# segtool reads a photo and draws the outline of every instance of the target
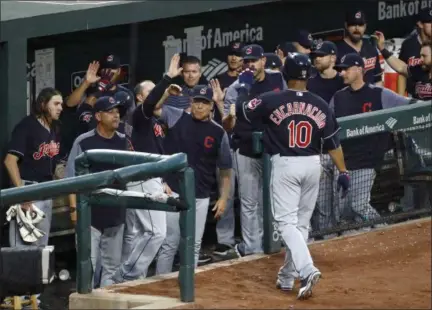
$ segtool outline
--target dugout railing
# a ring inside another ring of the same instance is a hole
[[[415,103],[411,105],[340,118],[338,122],[341,128],[339,135],[344,152],[348,170],[350,171],[352,187],[347,198],[342,199],[336,189],[337,172],[328,155],[322,153],[321,162],[323,167],[317,204],[311,222],[310,236],[317,238],[339,235],[347,231],[362,229],[366,230],[375,227],[394,223],[431,214],[432,192],[432,101]],[[254,136],[254,152],[262,154],[263,164],[264,239],[263,243],[265,253],[275,253],[281,250],[281,241],[270,209],[270,185],[271,167],[270,156],[264,152],[261,141],[262,133],[256,132]]]
[[[180,213],[180,229],[181,237],[179,246],[180,262],[180,269],[178,278],[180,289],[180,299],[184,302],[194,302],[194,276],[195,272],[194,261],[195,226],[195,182],[194,171],[188,167],[187,156],[182,153],[166,156],[135,152],[104,150],[92,150],[80,154],[75,161],[75,177],[41,183],[18,188],[5,189],[1,191],[1,206],[3,207],[24,202],[48,199],[71,193],[76,193],[78,198],[76,231],[77,243],[77,293],[82,294],[87,294],[92,292],[93,269],[90,256],[91,252],[91,206],[97,206],[107,208],[124,208],[145,209]],[[160,177],[169,173],[178,173],[180,177],[180,196],[178,200],[166,195],[156,195],[153,198],[152,193],[141,193],[124,190],[127,183],[143,181],[155,177]],[[117,169],[94,173],[91,173],[93,164],[108,164]]]

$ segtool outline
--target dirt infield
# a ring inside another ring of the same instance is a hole
[[[430,220],[420,223],[413,223],[392,228],[337,240],[314,244],[310,246],[316,266],[321,270],[323,277],[314,291],[314,296],[306,301],[296,301],[297,289],[290,293],[283,293],[275,288],[277,271],[283,262],[283,254],[277,254],[266,258],[202,272],[196,275],[196,302],[178,309],[194,308],[199,309],[235,308],[286,309],[315,309],[319,308],[334,309],[364,308],[387,309],[431,309],[431,224]],[[143,285],[115,290],[117,293],[146,294],[179,298],[179,288],[176,278]]]

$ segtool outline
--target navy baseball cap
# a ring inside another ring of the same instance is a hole
[[[294,36],[292,41],[298,43],[305,48],[310,49],[313,45],[313,39],[311,33],[306,30],[298,30],[294,35]]]
[[[101,60],[100,64],[101,69],[117,69],[121,67],[120,58],[117,56],[113,54],[108,54]]]
[[[330,41],[324,41],[320,43],[318,43],[315,47],[315,49],[311,52],[311,56],[316,56],[321,57],[319,56],[336,55],[337,53],[337,49],[336,44]]]
[[[345,20],[348,26],[359,25],[364,25],[368,22],[366,22],[366,17],[363,11],[359,10],[351,10],[346,13]]]
[[[97,112],[105,112],[110,110],[114,108],[119,106],[121,103],[113,97],[109,96],[105,96],[98,98],[94,106],[94,111]]]
[[[355,53],[349,53],[344,56],[341,59],[339,64],[335,65],[335,69],[340,71],[345,70],[351,67],[356,66],[363,68],[364,68],[364,61],[362,57],[359,54]]]
[[[295,53],[298,51],[292,42],[282,42],[284,43],[280,43],[276,48],[276,49],[280,49],[283,53],[285,57],[286,57],[288,53]]]
[[[272,53],[264,53],[264,57],[266,57],[266,61],[265,68],[268,69],[278,68],[282,67],[282,62],[278,56],[276,54]]]
[[[209,102],[213,102],[213,92],[212,88],[206,85],[196,85],[192,90],[191,97],[194,99],[204,99],[204,100]]]
[[[419,12],[417,20],[423,23],[432,23],[432,8],[424,8]]]
[[[232,42],[229,47],[229,51],[228,55],[242,56],[242,50],[244,46],[245,45],[241,42],[237,41],[233,42]]]
[[[246,60],[250,59],[253,60],[257,60],[263,57],[264,55],[264,51],[262,47],[260,45],[256,44],[250,44],[252,45],[247,45],[243,47],[242,52],[243,59]]]

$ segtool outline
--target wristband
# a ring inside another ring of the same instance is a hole
[[[393,57],[393,54],[385,48],[380,51],[384,59],[387,59],[391,57],[392,55]]]

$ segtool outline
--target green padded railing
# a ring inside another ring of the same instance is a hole
[[[374,134],[381,132],[397,131],[412,132],[414,136],[416,131],[421,131],[422,136],[427,135],[429,139],[415,139],[418,146],[426,149],[428,153],[424,155],[432,158],[432,101],[427,102],[420,102],[412,105],[383,110],[339,118],[337,119],[341,129],[338,136],[343,140]],[[280,252],[281,246],[281,240],[271,211],[270,186],[271,166],[270,155],[263,153],[262,136],[261,132],[253,133],[254,152],[257,154],[262,154],[263,162],[263,225],[264,229],[263,244],[264,252],[268,254]]]
[[[81,294],[89,294],[92,290],[92,283],[93,271],[90,258],[91,248],[91,206],[97,204],[108,208],[115,207],[123,207],[141,209],[160,210],[170,212],[180,212],[180,219],[181,239],[179,248],[180,252],[180,268],[179,277],[181,301],[186,302],[194,302],[194,271],[195,207],[195,186],[194,171],[188,167],[187,157],[184,153],[167,156],[163,156],[144,153],[103,150],[93,150],[82,153],[75,160],[76,173],[75,177],[36,184],[18,188],[5,189],[1,191],[1,205],[10,205],[29,201],[42,200],[73,193],[78,193],[77,220],[77,291]],[[180,201],[169,199],[166,204],[154,202],[146,198],[136,197],[114,196],[101,192],[93,193],[92,192],[115,184],[125,184],[129,182],[139,181],[173,172],[181,172]],[[93,163],[107,163],[125,167],[114,170],[90,174],[90,168]]]

